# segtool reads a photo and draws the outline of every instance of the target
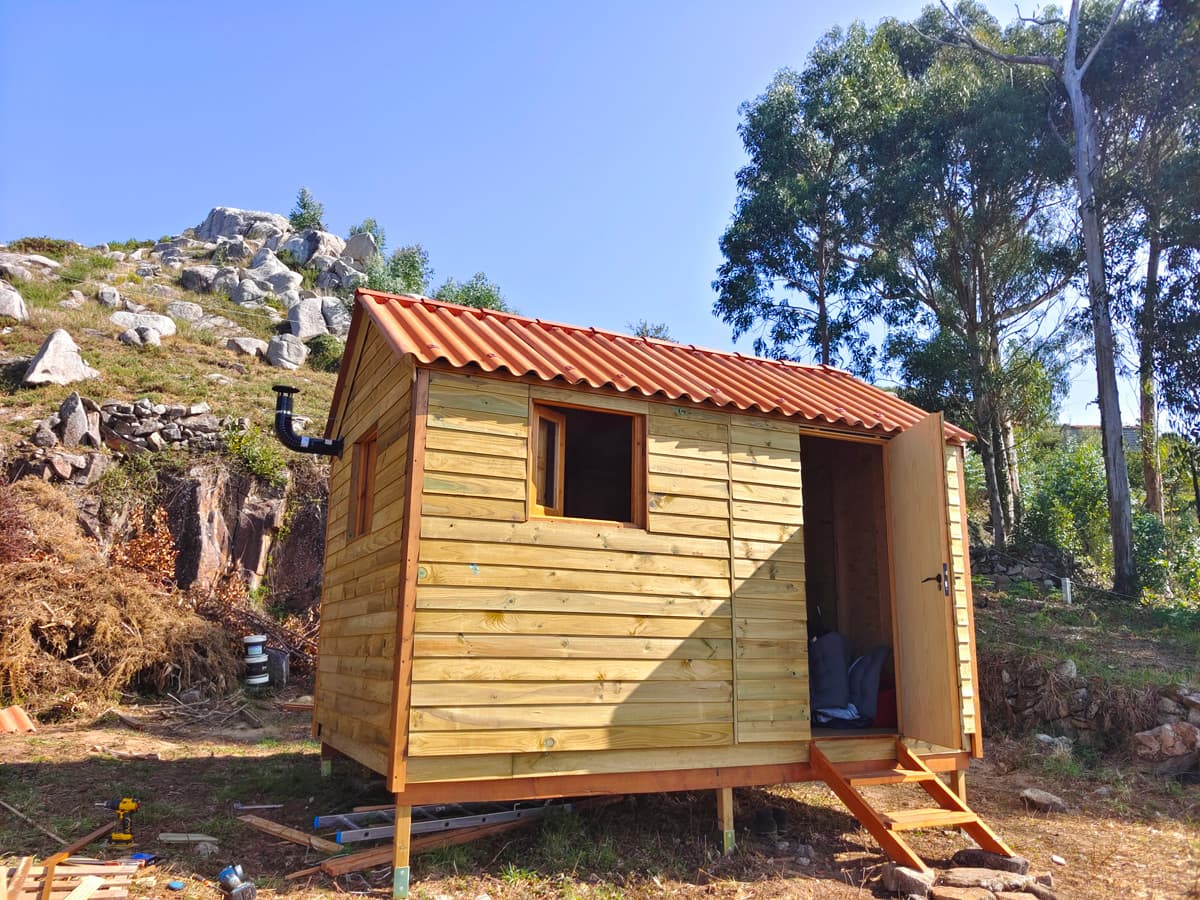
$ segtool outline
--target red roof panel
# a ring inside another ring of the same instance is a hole
[[[426,364],[442,361],[460,369],[474,365],[486,372],[504,371],[514,376],[538,378],[663,398],[783,415],[874,432],[899,432],[921,420],[928,413],[839,369],[757,358],[659,340],[543,321],[517,315],[456,305],[414,296],[400,296],[359,289],[357,301],[399,353]],[[954,426],[946,425],[947,438],[969,440],[970,434]]]

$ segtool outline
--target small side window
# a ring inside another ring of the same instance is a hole
[[[644,458],[644,418],[638,415],[534,403],[531,433],[530,501],[531,513],[536,515],[643,525],[645,519]]]
[[[348,537],[354,538],[371,531],[376,471],[377,447],[376,432],[372,430],[369,434],[354,444],[352,451],[351,470],[351,484],[352,488],[348,521]]]

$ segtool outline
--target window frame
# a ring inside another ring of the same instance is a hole
[[[543,400],[531,396],[530,403],[528,453],[528,486],[527,519],[558,521],[569,523],[600,524],[613,527],[646,529],[648,498],[646,490],[647,479],[646,424],[647,416],[643,413],[577,403]],[[571,409],[631,419],[630,474],[630,505],[631,519],[627,521],[565,516],[565,460],[568,438],[564,410]],[[541,464],[541,423],[543,419],[554,422],[558,428],[555,468],[557,505],[549,508],[539,502],[539,473],[545,469]]]
[[[349,507],[347,518],[347,537],[352,540],[370,532],[373,524],[373,511],[378,458],[378,430],[373,426],[352,446]]]

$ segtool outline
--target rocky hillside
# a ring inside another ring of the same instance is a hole
[[[318,432],[326,414],[350,319],[349,300],[376,249],[370,233],[346,239],[321,231],[292,231],[285,216],[219,206],[186,232],[158,240],[89,248],[53,238],[23,238],[0,249],[0,481],[33,478],[57,487],[78,511],[78,527],[104,554],[126,559],[128,545],[155,526],[155,511],[170,533],[169,588],[256,608],[306,612],[317,599],[323,549],[324,469],[314,458],[289,455],[271,436],[275,383],[286,382],[301,388],[297,406]]]

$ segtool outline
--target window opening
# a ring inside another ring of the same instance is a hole
[[[641,473],[643,462],[642,418],[634,415],[534,404],[532,485],[533,511],[539,515],[639,524],[643,522],[644,492]]]
[[[376,433],[373,431],[354,445],[352,459],[352,481],[353,487],[349,520],[350,528],[350,537],[358,537],[370,531],[372,523],[377,453]]]

